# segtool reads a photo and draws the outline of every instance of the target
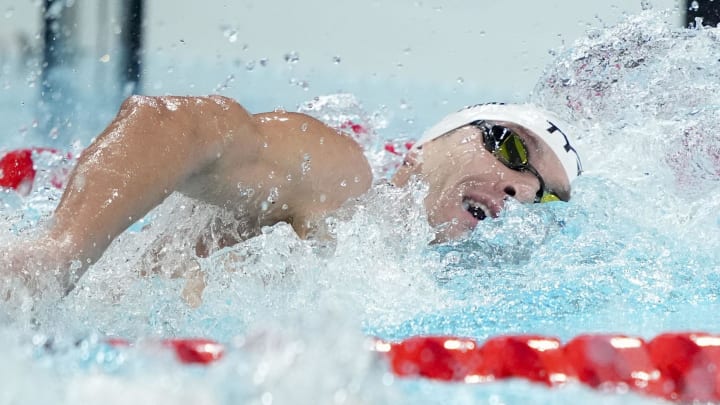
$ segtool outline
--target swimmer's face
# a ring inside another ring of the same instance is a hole
[[[539,179],[530,172],[510,169],[485,148],[481,129],[468,124],[424,145],[416,152],[411,152],[393,180],[395,184],[401,186],[407,183],[414,174],[428,184],[429,190],[424,202],[430,225],[436,229],[436,242],[442,242],[462,237],[474,229],[481,220],[499,215],[507,199],[512,198],[523,203],[533,203],[540,187]],[[528,150],[529,162],[543,178],[546,190],[552,191],[565,201],[570,198],[570,186],[560,161],[546,145],[538,140],[521,127],[506,122],[492,122],[513,129],[523,140]]]

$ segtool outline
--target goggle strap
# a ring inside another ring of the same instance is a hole
[[[539,203],[542,201],[543,197],[546,193],[545,192],[545,185],[544,181],[542,177],[533,166],[528,163],[523,170],[527,171],[534,175],[538,179],[539,183],[539,188],[536,195],[534,202]]]

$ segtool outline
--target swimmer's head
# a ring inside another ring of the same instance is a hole
[[[403,185],[414,175],[428,183],[429,189],[425,202],[430,224],[436,228],[438,242],[456,238],[474,229],[479,220],[498,216],[506,199],[513,198],[521,202],[567,201],[570,197],[570,183],[582,172],[580,160],[567,131],[568,126],[549,113],[531,105],[485,104],[468,107],[450,115],[426,131],[408,154],[393,180],[396,185]]]

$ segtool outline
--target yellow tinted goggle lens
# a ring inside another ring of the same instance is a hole
[[[528,169],[528,156],[527,149],[521,138],[517,135],[513,133],[502,140],[493,154],[504,164],[509,167],[515,169]],[[542,196],[535,202],[544,203],[562,201],[556,194],[542,190]]]
[[[545,192],[538,202],[543,203],[547,203],[551,202],[562,201],[561,200],[556,194]]]
[[[499,145],[494,154],[503,163],[509,167],[514,169],[526,167],[528,163],[527,149],[519,136],[512,134],[504,139]]]

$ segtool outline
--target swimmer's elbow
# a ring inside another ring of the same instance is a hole
[[[367,160],[363,158],[361,172],[361,176],[359,176],[359,180],[360,188],[363,194],[371,188],[373,180],[373,175],[372,170]]]
[[[135,95],[131,95],[124,100],[120,106],[119,115],[122,116],[142,110],[151,108],[156,109],[159,101],[159,97],[153,96]]]
[[[353,139],[351,148],[353,151],[351,160],[353,169],[355,172],[354,182],[357,183],[357,188],[363,194],[369,190],[372,185],[373,179],[373,173],[370,165],[365,155],[362,147],[356,142]]]

